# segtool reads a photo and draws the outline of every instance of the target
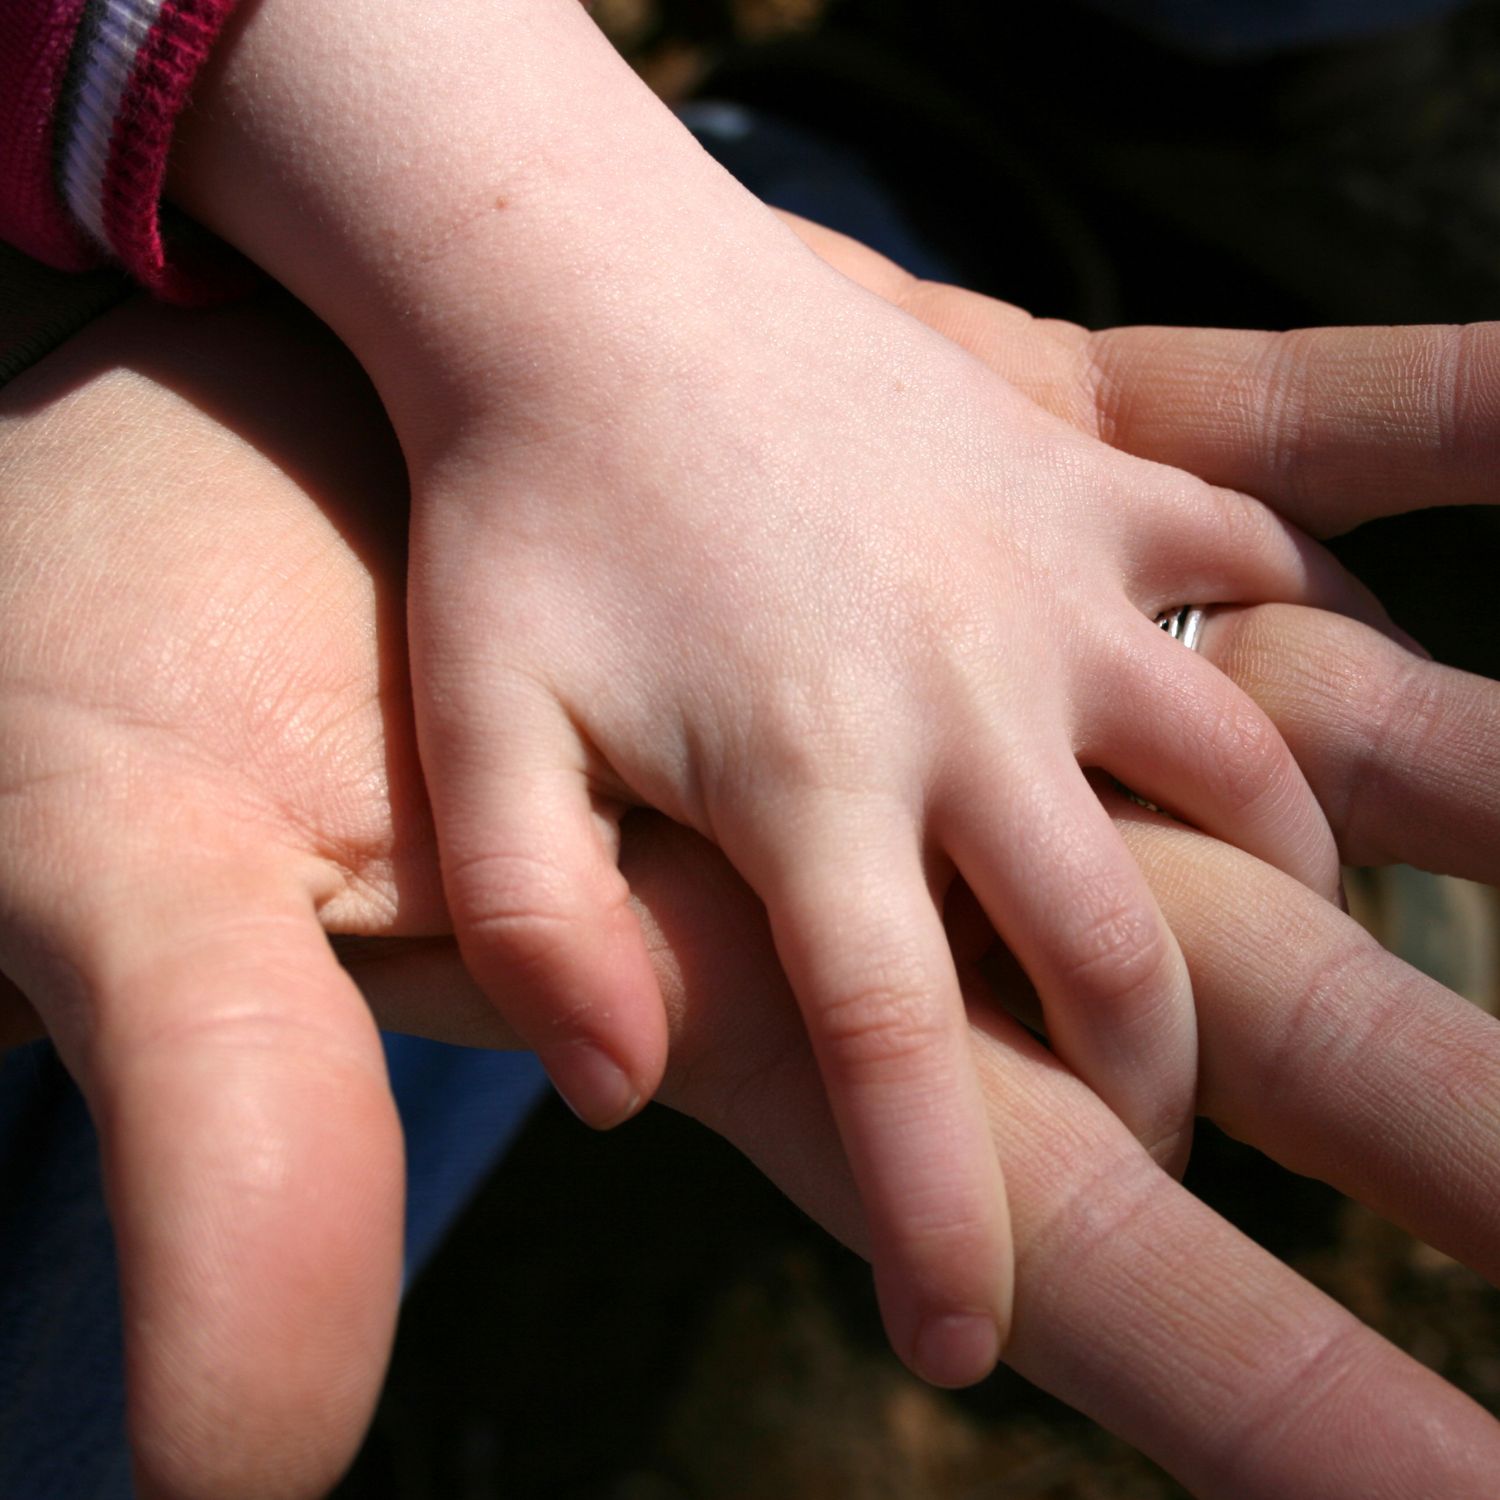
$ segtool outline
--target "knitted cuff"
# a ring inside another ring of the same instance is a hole
[[[190,87],[237,0],[90,0],[71,64],[70,87],[58,129],[57,181],[73,219],[147,288],[168,301],[202,303],[238,289],[249,279],[248,266],[224,245],[183,220],[173,226],[171,252],[164,241],[161,199],[174,126],[187,101]]]
[[[84,8],[84,0],[0,0],[0,238],[50,265],[75,271],[97,263],[99,254],[71,220],[56,190],[53,171],[57,107]]]

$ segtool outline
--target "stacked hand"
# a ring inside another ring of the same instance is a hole
[[[1035,984],[1054,1048],[1168,1168],[1188,1151],[1198,1051],[1188,974],[1167,923],[1080,767],[1096,768],[1332,897],[1338,870],[1329,829],[1297,765],[1253,699],[1152,627],[1158,610],[1183,603],[1291,601],[1380,615],[1316,545],[1258,501],[1117,450],[1040,406],[957,344],[831,269],[706,156],[604,42],[573,0],[454,0],[421,13],[368,0],[260,0],[221,51],[173,157],[182,204],[247,252],[332,326],[368,371],[396,430],[412,478],[409,610],[414,710],[449,912],[469,970],[586,1120],[613,1124],[654,1092],[666,1055],[666,1018],[616,849],[622,809],[649,806],[716,843],[765,905],[865,1204],[878,1292],[894,1347],[928,1379],[958,1385],[987,1374],[1009,1329],[1012,1264],[999,1150],[987,1126],[943,914],[960,878]]]
[[[376,407],[353,370],[298,317],[251,307],[190,322],[141,308],[119,313],[6,392],[0,678],[6,791],[0,806],[0,956],[84,1087],[101,1130],[124,1281],[133,1431],[144,1473],[175,1494],[316,1494],[349,1454],[377,1388],[394,1310],[399,1259],[400,1147],[369,1012],[322,932],[430,938],[448,927],[412,739],[400,633],[401,492]],[[1148,1449],[1205,1494],[1482,1495],[1500,1452],[1493,1423],[1237,1236],[1178,1189],[1095,1096],[987,1004],[973,1004],[970,1027],[986,1127],[1005,1148],[1019,1255],[1013,1363]],[[1296,1168],[1321,1174],[1488,1273],[1498,1273],[1500,1028],[1376,949],[1333,906],[1250,857],[1117,802],[1114,814],[1183,944],[1199,1003],[1203,1110]],[[1394,353],[1460,335],[1344,332],[1252,345],[1255,336],[1121,332],[1092,339],[960,293],[912,284],[846,242],[816,236],[824,254],[997,364],[1037,401],[1169,460],[1207,454],[1302,519],[1351,519],[1372,444],[1421,500],[1469,498],[1471,427],[1435,450],[1426,431],[1360,423],[1382,405],[1365,372],[1402,368]],[[1205,652],[1271,712],[1355,858],[1404,857],[1489,880],[1500,873],[1499,689],[1424,661],[1363,625],[1315,610],[1270,606],[1216,616]],[[836,1232],[865,1249],[874,1245],[758,904],[707,845],[683,830],[630,823],[623,860],[673,1022],[668,1095],[735,1139]],[[388,1021],[459,1040],[506,1039],[444,943],[383,944],[350,957],[359,981]],[[1302,438],[1278,449],[1254,413],[1297,401]],[[1483,329],[1462,337],[1477,381],[1498,341]],[[1173,391],[1180,443],[1148,417],[1162,390]],[[1245,518],[1251,507],[1171,479],[1178,492]],[[980,998],[973,944],[956,954],[968,998]],[[5,1016],[14,1038],[28,1019],[18,996]],[[1289,474],[1319,476],[1303,495],[1287,488]]]

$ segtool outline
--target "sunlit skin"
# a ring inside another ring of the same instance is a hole
[[[283,308],[253,305],[192,320],[138,307],[116,314],[6,390],[0,410],[0,764],[0,963],[23,990],[0,1015],[12,1040],[45,1026],[83,1086],[101,1130],[125,1288],[132,1433],[147,1495],[316,1496],[352,1453],[379,1385],[397,1296],[401,1180],[399,1140],[365,998],[332,956],[324,932],[361,935],[348,963],[386,1021],[456,1040],[512,1040],[456,959],[415,752],[400,626],[403,496],[395,451],[357,371],[316,329]],[[1500,1453],[1494,1423],[1239,1237],[1174,1185],[1095,1095],[979,996],[983,922],[954,929],[987,1130],[1005,1147],[1018,1255],[1012,1363],[1141,1445],[1203,1495],[1485,1496]],[[1499,1273],[1500,1027],[1380,951],[1328,902],[1247,855],[1118,803],[1111,807],[1181,943],[1196,984],[1204,1112],[1298,1169],[1320,1174],[1494,1277]],[[1472,411],[1500,389],[1496,331],[1333,331],[1286,341],[1299,363],[1242,355],[1270,336],[1139,330],[1090,336],[957,291],[912,282],[849,242],[803,229],[830,261],[999,365],[1021,394],[1121,443],[1147,432],[1156,459],[1189,461],[1210,430],[1235,480],[1313,524],[1352,524],[1377,449],[1414,503],[1477,498],[1472,455],[1492,438],[1370,420],[1387,409],[1367,372],[1403,379],[1405,351],[1461,341],[1472,363]],[[1409,857],[1483,880],[1500,875],[1500,705],[1494,685],[1432,664],[1367,626],[1311,609],[1269,606],[1215,614],[1205,653],[1271,712],[1355,859]],[[621,855],[674,1036],[663,1096],[727,1134],[832,1229],[867,1254],[874,1244],[759,902],[698,835],[635,817]],[[1272,391],[1303,401],[1298,471],[1319,478],[1304,494],[1283,493]],[[1181,446],[1139,415],[1170,389]],[[1370,510],[1391,510],[1394,490],[1368,488]]]
[[[1151,892],[1079,768],[1094,764],[1331,896],[1337,877],[1332,836],[1294,760],[1250,697],[1151,628],[1156,611],[1185,599],[1347,603],[1348,586],[1322,551],[1256,501],[1124,453],[1040,407],[963,349],[835,272],[709,158],[599,34],[575,0],[465,0],[414,9],[368,0],[264,0],[238,9],[174,142],[171,193],[192,215],[240,247],[328,322],[372,376],[412,473],[409,615],[414,709],[449,910],[469,969],[584,1119],[611,1125],[653,1094],[667,1053],[662,1001],[613,845],[622,808],[649,805],[717,844],[766,905],[864,1201],[881,1304],[894,1348],[928,1379],[962,1385],[989,1370],[1010,1326],[1011,1252],[999,1150],[987,1126],[941,909],[955,874],[967,882],[1038,988],[1055,1046],[1165,1166],[1180,1166],[1189,1144],[1198,1049],[1186,966]]]

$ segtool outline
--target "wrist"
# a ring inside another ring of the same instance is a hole
[[[319,313],[359,355],[407,441],[440,442],[442,431],[487,409],[545,403],[582,369],[630,368],[650,334],[694,298],[708,298],[740,280],[729,263],[747,264],[760,240],[803,254],[767,211],[727,177],[627,68],[573,0],[525,0],[500,8],[484,0],[455,0],[429,14],[389,8],[375,0],[264,0],[234,24],[203,80],[198,107],[179,133],[170,188],[182,206],[254,258]]]

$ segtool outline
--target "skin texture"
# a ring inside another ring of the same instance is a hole
[[[342,933],[351,971],[385,1021],[457,1040],[504,1044],[510,1034],[465,976],[451,942],[415,751],[401,637],[402,491],[375,402],[343,355],[294,311],[251,306],[189,320],[158,309],[123,309],[11,386],[0,403],[0,727],[0,967],[21,986],[0,1014],[11,1040],[43,1023],[84,1088],[101,1131],[125,1291],[132,1433],[146,1495],[311,1497],[325,1490],[353,1450],[377,1390],[394,1314],[399,1256],[400,1150],[368,1011],[322,934]],[[975,960],[989,941],[984,929],[955,935],[987,1128],[1006,1146],[1018,1249],[1014,1364],[1141,1445],[1205,1496],[1487,1496],[1500,1452],[1495,1423],[1238,1236],[1179,1189],[1093,1094],[985,1001]],[[1119,804],[1112,809],[1183,942],[1199,1000],[1204,1111],[1300,1170],[1322,1174],[1495,1278],[1500,1269],[1499,1027],[1380,951],[1327,902],[1248,856]],[[1315,790],[1362,850],[1407,851],[1494,880],[1500,836],[1496,687],[1420,660],[1369,628],[1312,610],[1266,607],[1217,616],[1206,649],[1265,700],[1304,753]],[[621,852],[675,1036],[665,1096],[731,1137],[831,1229],[868,1254],[875,1242],[759,901],[700,836],[636,816]],[[974,347],[1054,375],[1072,335],[960,293],[903,282],[898,293],[965,324]],[[1331,421],[1348,395],[1336,380],[1307,390]],[[1370,432],[1401,463],[1404,438],[1381,425]],[[1155,371],[1169,357],[1163,334],[1145,331]],[[834,238],[830,256],[880,269]],[[1361,728],[1378,709],[1387,732],[1376,742]],[[1440,457],[1423,494],[1448,486]],[[1203,414],[1223,393],[1198,386]]]
[[[584,1119],[607,1126],[653,1094],[667,1051],[661,999],[615,849],[623,810],[651,806],[717,844],[767,907],[869,1215],[882,1307],[895,1348],[929,1379],[959,1385],[987,1372],[1008,1330],[1012,1260],[999,1153],[988,1128],[941,911],[956,879],[965,881],[1036,985],[1055,1045],[1165,1166],[1180,1165],[1190,1136],[1198,1051],[1186,966],[1149,889],[1081,769],[1097,766],[1330,896],[1337,886],[1333,839],[1297,764],[1253,700],[1151,628],[1155,613],[1184,599],[1348,605],[1354,591],[1326,554],[1255,501],[1124,454],[1041,408],[953,342],[832,270],[714,164],[614,53],[573,0],[393,7],[376,0],[262,0],[239,11],[175,147],[173,191],[184,207],[257,260],[332,326],[373,378],[413,477],[408,608],[415,713],[448,904],[468,967]]]

